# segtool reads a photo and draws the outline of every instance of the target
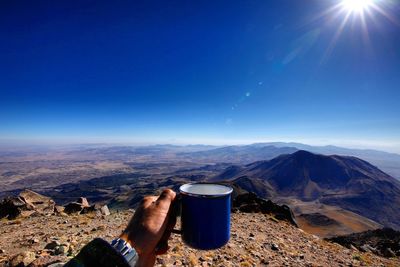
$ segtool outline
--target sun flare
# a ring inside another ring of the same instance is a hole
[[[322,61],[324,61],[329,57],[333,50],[342,33],[345,31],[346,27],[350,27],[351,31],[359,31],[362,35],[362,41],[368,51],[370,52],[374,49],[371,41],[369,28],[380,24],[379,21],[385,19],[391,22],[391,23],[400,27],[400,19],[393,14],[397,11],[399,0],[337,0],[337,2],[316,16],[315,17],[314,21],[321,19],[327,23],[327,25],[337,25],[337,28],[333,35]],[[330,23],[335,22],[334,24]]]
[[[362,12],[373,4],[373,0],[343,0],[342,3],[343,8],[348,11],[351,12]]]

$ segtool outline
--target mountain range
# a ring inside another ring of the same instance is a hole
[[[377,150],[367,149],[356,149],[346,148],[328,145],[329,146],[314,146],[298,143],[272,142],[267,143],[258,143],[247,145],[238,145],[218,147],[205,149],[201,151],[181,152],[177,154],[187,158],[212,162],[228,162],[240,164],[244,164],[262,160],[268,160],[283,154],[289,154],[299,150],[304,150],[315,153],[327,155],[337,155],[352,156],[360,158],[369,162],[380,168],[393,177],[400,179],[400,155]]]
[[[400,228],[400,182],[369,163],[358,158],[346,156],[328,156],[301,150],[294,153],[281,155],[271,160],[259,161],[242,166],[231,166],[220,174],[208,180],[214,182],[228,181],[248,191],[252,191],[263,197],[284,201],[289,199],[293,199],[308,203],[316,203],[339,207],[370,219],[380,224],[398,229]]]

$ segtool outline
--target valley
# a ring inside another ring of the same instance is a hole
[[[158,145],[145,147],[93,145],[84,145],[73,147],[63,147],[47,149],[15,150],[2,151],[0,158],[0,197],[18,194],[21,190],[28,188],[52,197],[58,203],[64,204],[83,195],[92,202],[107,203],[111,209],[135,208],[139,200],[145,195],[154,194],[167,187],[177,190],[182,183],[205,181],[214,182],[228,182],[238,190],[254,192],[259,196],[291,207],[301,228],[311,233],[324,237],[328,237],[379,228],[386,226],[399,229],[400,187],[398,181],[366,162],[353,157],[325,156],[291,148],[266,144],[256,144],[252,146],[223,147]],[[260,157],[265,157],[260,161],[254,160]]]

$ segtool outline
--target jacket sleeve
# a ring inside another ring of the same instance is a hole
[[[106,241],[102,239],[98,238],[92,241],[82,248],[78,255],[77,255],[67,263],[63,267],[130,267],[129,263],[125,259],[120,253],[116,250]]]

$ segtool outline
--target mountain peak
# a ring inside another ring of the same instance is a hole
[[[324,155],[316,154],[313,153],[305,150],[299,150],[291,154],[292,156],[304,158],[309,157],[313,157],[318,156],[325,157]]]
[[[315,155],[315,154],[306,150],[299,150],[295,152],[294,151],[293,155]]]
[[[225,173],[224,180],[237,181],[243,189],[257,193],[262,197],[278,196],[282,198],[293,199],[308,202],[317,201],[324,204],[335,206],[358,213],[383,225],[397,229],[400,229],[398,208],[400,204],[400,183],[392,177],[365,161],[358,158],[334,155],[330,156],[315,154],[305,150],[300,150],[290,154],[279,156],[269,161],[261,161],[248,164],[241,169],[236,169],[236,172]],[[236,179],[241,177],[247,177],[246,181]]]

